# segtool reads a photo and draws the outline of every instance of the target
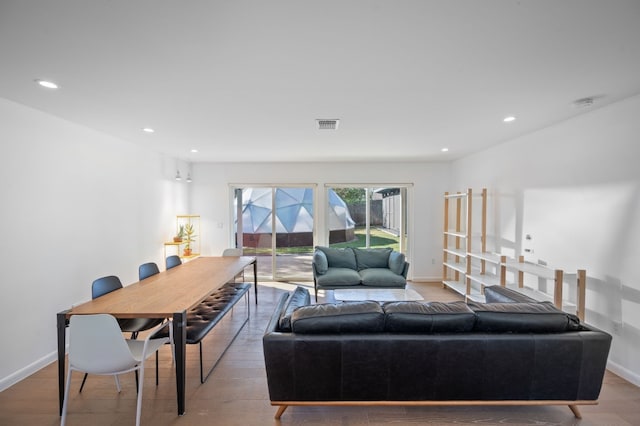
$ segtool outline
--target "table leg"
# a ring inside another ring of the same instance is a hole
[[[174,313],[172,327],[173,325],[173,332],[175,356],[176,368],[176,379],[177,397],[178,415],[181,416],[185,414],[185,397],[186,375],[186,311]]]
[[[59,415],[61,416],[64,402],[65,380],[65,363],[66,341],[66,335],[67,317],[68,310],[57,313],[57,330],[58,352],[58,371]]]
[[[254,282],[255,298],[255,302],[256,306],[258,302],[258,289],[257,284],[258,286],[257,271],[257,260],[254,260],[253,262]]]

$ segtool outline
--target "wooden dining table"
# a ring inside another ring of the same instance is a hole
[[[186,325],[187,311],[201,302],[210,294],[228,282],[233,281],[237,275],[253,264],[254,276],[255,304],[258,298],[257,283],[257,263],[255,257],[245,256],[236,257],[226,256],[224,257],[198,257],[183,264],[117,290],[95,299],[57,313],[58,360],[59,399],[61,415],[64,399],[66,338],[66,328],[72,315],[106,313],[118,318],[159,318],[172,320],[175,352],[177,399],[178,415],[185,414],[186,356]]]

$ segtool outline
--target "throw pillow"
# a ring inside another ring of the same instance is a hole
[[[368,249],[353,248],[353,250],[357,263],[357,270],[361,270],[373,268],[389,268],[389,258],[392,248]]]
[[[357,271],[357,267],[355,255],[352,249],[348,247],[346,248],[335,248],[320,246],[316,246],[316,249],[322,251],[326,256],[328,263],[328,267],[349,268]]]

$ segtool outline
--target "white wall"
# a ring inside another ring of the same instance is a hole
[[[523,254],[526,247],[534,252],[526,257],[533,261],[542,260],[568,271],[584,268],[587,272],[587,322],[612,333],[614,337],[610,360],[610,369],[640,386],[640,185],[640,95],[612,105],[590,111],[573,119],[519,138],[452,163],[452,189],[487,188],[490,194],[490,214],[488,227],[498,242],[492,249],[507,254]],[[531,242],[523,239],[526,233],[532,236]]]
[[[0,353],[0,390],[54,360],[56,355],[56,313],[91,298],[90,285],[93,280],[104,275],[118,275],[125,285],[137,280],[137,266],[143,262],[154,261],[163,266],[163,242],[169,239],[174,231],[176,214],[187,210],[187,186],[173,181],[177,162],[143,150],[139,147],[0,98],[0,141],[2,145],[0,235],[4,237],[3,253],[0,257],[0,285],[2,289],[0,308],[4,318],[3,347]]]
[[[256,163],[193,164],[191,195],[193,213],[202,215],[202,249],[204,254],[218,255],[231,244],[229,227],[231,220],[229,184],[285,184],[289,183],[317,185],[317,206],[326,206],[324,185],[337,183],[360,184],[400,183],[413,185],[409,199],[409,214],[412,220],[409,224],[408,258],[411,263],[409,274],[414,280],[438,279],[441,275],[442,231],[442,194],[447,190],[449,165],[442,163],[427,164],[421,163],[309,163],[298,164],[278,163],[262,164]],[[321,238],[324,221],[321,216],[317,221],[318,230]],[[435,258],[435,265],[430,261]]]

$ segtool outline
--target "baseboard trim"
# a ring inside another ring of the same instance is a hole
[[[442,282],[442,277],[412,277],[411,282],[418,283],[425,283]]]
[[[53,362],[57,362],[57,351],[50,353],[30,364],[6,377],[0,379],[0,392],[5,390],[24,379],[44,368]]]
[[[607,363],[607,369],[613,373],[628,381],[636,386],[640,387],[640,375],[639,375],[616,363],[609,360]]]

